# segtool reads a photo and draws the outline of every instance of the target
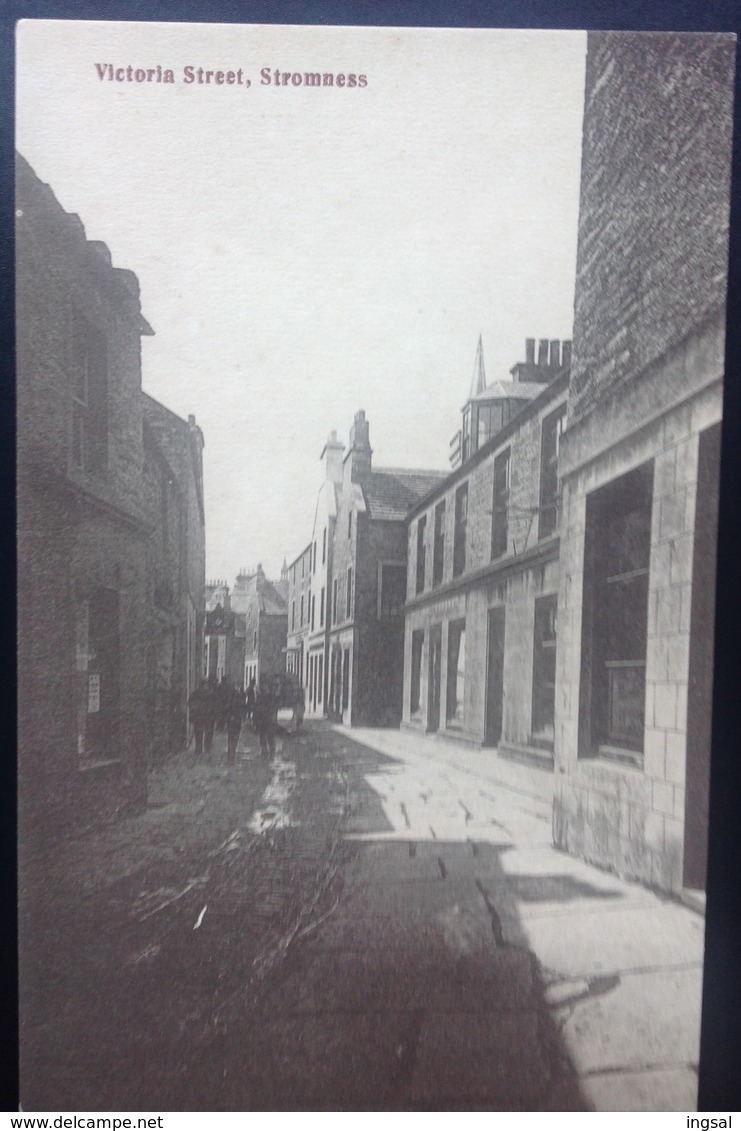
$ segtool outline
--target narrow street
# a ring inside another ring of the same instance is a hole
[[[209,763],[186,753],[152,776],[147,813],[77,835],[27,863],[21,922],[26,936],[27,987],[24,1032],[34,1033],[23,1063],[25,1110],[568,1110],[639,1107],[652,1100],[689,1109],[696,1078],[703,921],[691,911],[557,853],[551,848],[550,807],[544,800],[499,787],[439,756],[422,758],[399,731],[349,732],[311,722],[301,734],[284,736],[270,764],[260,758],[255,737],[244,728],[237,767],[227,768],[221,735]]]

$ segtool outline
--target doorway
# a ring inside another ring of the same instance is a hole
[[[487,661],[487,674],[485,720],[485,746],[497,746],[501,739],[503,715],[504,638],[505,632],[505,607],[495,607],[488,609]]]
[[[430,628],[428,669],[428,717],[427,730],[434,733],[439,729],[440,721],[440,703],[441,699],[440,690],[442,631],[442,626],[438,624]]]

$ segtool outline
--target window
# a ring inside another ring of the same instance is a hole
[[[383,618],[395,616],[402,612],[404,606],[406,593],[406,568],[405,564],[381,563],[379,567],[379,590],[378,617]]]
[[[324,625],[325,611],[325,587],[322,587],[320,594],[320,627]]]
[[[348,517],[347,530],[348,540],[352,535],[352,510],[348,510]]]
[[[421,685],[422,653],[424,638],[424,630],[417,630],[412,633],[411,668],[410,697],[410,716],[419,716],[421,709]]]
[[[462,726],[464,718],[465,664],[465,640],[466,634],[465,619],[450,621],[448,633],[448,661],[446,711],[446,721],[448,725]]]
[[[291,627],[293,631],[295,629],[296,611],[296,604],[295,601],[292,602]]]
[[[556,530],[558,523],[558,461],[559,443],[565,419],[565,406],[560,406],[556,411],[544,419],[542,427],[538,538],[540,540],[550,535]]]
[[[315,541],[312,548],[312,572],[316,573],[316,569],[317,547]]]
[[[538,744],[542,744],[552,748],[554,732],[556,660],[557,594],[553,594],[535,599],[534,610],[533,671],[532,710],[532,739]]]
[[[453,577],[457,576],[465,570],[466,560],[466,542],[468,499],[468,482],[457,489],[455,496],[455,521],[453,567]]]
[[[302,595],[300,601],[300,624],[303,625],[304,623],[304,595]]]
[[[107,362],[107,346],[105,338],[82,314],[73,309],[71,313],[70,342],[70,368],[72,399],[72,459],[75,466],[81,470],[96,474],[104,473],[107,468],[108,453],[107,390],[108,381]]]
[[[471,408],[470,405],[465,409],[463,416],[462,438],[461,457],[463,463],[467,460],[471,454]]]
[[[326,564],[327,538],[327,531],[326,526],[323,531],[322,544],[322,564]]]
[[[332,605],[332,623],[337,624],[337,614],[338,592],[338,580],[336,577],[333,582]]]
[[[492,511],[491,555],[492,559],[502,556],[507,551],[508,537],[508,513],[510,470],[510,449],[496,456],[494,463]]]
[[[302,555],[301,562],[301,577],[303,578],[305,575],[305,555]]]
[[[315,596],[311,596],[311,628],[313,632],[315,625]]]
[[[350,619],[352,615],[352,599],[353,595],[352,590],[353,573],[352,568],[348,568],[347,572],[346,593],[346,618]]]
[[[648,616],[648,594],[653,466],[650,462],[587,496],[586,511],[584,608],[582,635],[582,719],[589,732],[581,734],[581,747],[588,754],[600,754],[640,763],[643,749],[645,702],[645,674]]]
[[[416,578],[416,593],[419,594],[424,590],[425,580],[426,552],[425,540],[426,538],[426,516],[422,516],[418,521],[417,526]]]
[[[257,649],[257,632],[256,629],[253,633],[253,651],[254,653]]]
[[[433,587],[442,582],[444,568],[445,524],[446,504],[444,500],[436,506],[434,516],[433,570]]]
[[[503,425],[503,405],[501,404],[479,405],[478,410],[478,420],[477,449],[482,447],[490,438],[500,431]]]

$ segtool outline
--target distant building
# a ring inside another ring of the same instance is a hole
[[[309,544],[287,568],[288,593],[287,598],[287,634],[286,671],[296,676],[301,684],[313,688],[313,703],[309,695],[308,713],[316,713],[316,702],[323,703],[323,682],[313,670],[309,671],[309,639],[311,627],[312,576],[313,544]]]
[[[493,748],[492,757],[525,763],[544,773],[540,787],[547,796],[552,790],[554,728],[556,615],[559,566],[558,449],[566,410],[570,342],[541,342],[540,365],[534,362],[534,339],[526,341],[526,362],[512,368],[512,381],[485,384],[481,340],[477,352],[474,388],[464,411],[464,442],[458,466],[412,509],[407,521],[408,534],[403,717],[404,727]],[[481,430],[481,407],[486,407],[487,428]]]
[[[152,532],[147,549],[147,577],[151,609],[150,652],[148,664],[150,751],[155,762],[188,745],[187,702],[200,676],[204,605],[205,529],[202,458],[203,436],[193,417],[183,420],[147,395],[143,395],[144,487],[145,508]]]
[[[253,574],[241,573],[232,597],[232,608],[238,603],[239,617],[244,619],[244,666],[242,676],[242,683],[245,689],[253,678],[258,685],[268,676],[286,671],[286,658],[288,619],[287,607],[288,583],[285,572],[278,582],[267,579],[260,564]]]
[[[241,687],[244,673],[244,616],[234,612],[228,584],[224,581],[210,581],[206,586],[204,633],[203,677],[215,682],[224,680]]]
[[[445,474],[431,470],[373,468],[368,423],[362,410],[355,414],[347,451],[343,458],[343,477],[339,495],[334,533],[330,605],[328,710],[331,716],[354,725],[400,725],[402,711],[404,601],[406,590],[406,515]]]
[[[113,267],[106,245],[87,240],[79,217],[65,213],[50,190],[19,155],[17,162],[18,572],[19,628],[19,763],[21,814],[43,815],[50,824],[108,814],[146,802],[149,739],[148,674],[153,613],[148,572],[151,527],[144,479],[143,406],[141,390],[140,337],[153,333],[141,313],[138,282],[134,273]]]
[[[717,500],[724,344],[734,46],[719,38],[669,34],[589,33],[588,40],[572,379],[560,460],[563,517],[558,610],[559,635],[556,686],[554,837],[558,847],[667,891],[705,887]]]

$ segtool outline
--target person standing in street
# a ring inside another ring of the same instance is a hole
[[[277,716],[279,701],[272,688],[270,682],[267,680],[262,682],[257,692],[255,706],[253,715],[255,727],[259,737],[260,749],[262,756],[272,756],[275,752],[275,738],[277,727]]]
[[[201,756],[204,751],[204,739],[206,753],[210,753],[213,736],[214,724],[214,708],[212,690],[207,680],[203,678],[190,696],[188,702],[190,721],[193,726],[195,742],[195,756]]]

